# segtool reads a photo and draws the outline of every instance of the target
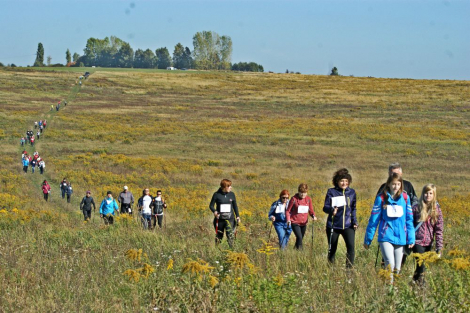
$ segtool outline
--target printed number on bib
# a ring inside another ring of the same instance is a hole
[[[309,207],[304,205],[300,205],[302,206],[298,206],[298,213],[308,213]]]
[[[332,202],[331,206],[334,207],[342,207],[346,205],[346,200],[345,196],[336,196],[338,197],[333,197],[331,198]]]
[[[387,205],[387,216],[390,217],[401,217],[403,214],[403,207],[398,205]]]
[[[220,213],[230,213],[231,211],[231,204],[221,204],[220,207]]]

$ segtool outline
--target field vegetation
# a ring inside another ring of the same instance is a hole
[[[470,156],[470,81],[388,79],[256,73],[174,71],[118,69],[86,69],[93,73],[79,88],[78,77],[83,69],[72,68],[50,69],[0,68],[0,105],[2,158],[0,176],[0,306],[4,312],[148,312],[263,312],[336,311],[469,312],[470,248],[469,240],[470,174],[468,167]],[[362,248],[364,232],[377,189],[386,179],[388,164],[397,161],[403,165],[405,179],[410,180],[419,194],[426,183],[436,184],[445,222],[443,258],[436,260],[430,255],[428,261],[427,288],[423,290],[410,285],[415,263],[410,257],[393,289],[383,280],[388,274],[374,267],[377,242],[367,251]],[[334,170],[347,167],[353,176],[352,188],[357,192],[359,225],[356,236],[356,263],[352,272],[345,269],[345,247],[340,239],[335,266],[326,263],[327,246],[323,200]],[[98,206],[108,189],[117,195],[125,184],[138,198],[145,187],[150,187],[151,195],[161,188],[169,205],[163,230],[143,231],[138,217],[120,216],[112,227],[105,227],[97,214],[85,224],[78,204],[89,189]],[[293,239],[286,251],[278,251],[274,231],[270,234],[267,211],[282,189],[288,189],[292,196],[301,181],[309,184],[318,222],[308,228],[303,251],[293,251]],[[235,248],[230,251],[225,241],[215,248],[211,213],[207,206],[222,177],[231,179],[241,212]],[[20,138],[39,119],[47,119],[49,125],[35,147],[26,147],[30,153],[37,150],[47,163],[45,175],[22,173]],[[60,198],[58,184],[64,176],[72,182],[74,189],[71,204]],[[51,202],[43,201],[40,183],[46,178],[52,185]],[[60,100],[67,100],[68,105],[57,112],[49,109]]]

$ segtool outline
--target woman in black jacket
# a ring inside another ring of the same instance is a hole
[[[328,216],[326,226],[326,233],[329,246],[328,257],[328,261],[332,264],[335,260],[335,255],[337,248],[339,235],[343,236],[347,249],[346,262],[346,266],[351,268],[354,263],[355,255],[354,244],[355,246],[355,231],[358,226],[356,215],[356,195],[355,190],[349,187],[353,179],[346,168],[342,168],[335,172],[332,182],[335,188],[328,189],[325,199],[323,210]]]
[[[224,231],[225,231],[228,241],[230,247],[233,247],[235,225],[235,215],[236,217],[237,225],[240,221],[239,213],[235,195],[232,191],[232,182],[227,179],[223,179],[220,184],[220,187],[218,191],[214,193],[209,206],[214,215],[214,226],[216,233],[216,245],[223,239]]]

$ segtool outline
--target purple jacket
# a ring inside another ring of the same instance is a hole
[[[428,221],[422,223],[419,229],[415,232],[416,239],[415,243],[421,246],[430,246],[433,242],[435,236],[436,244],[436,250],[439,251],[443,248],[443,227],[444,225],[442,212],[438,203],[436,209],[438,214],[437,221],[434,225],[431,223],[431,219],[429,217]],[[420,218],[420,214],[418,204],[412,207],[414,217],[415,225],[417,225]]]

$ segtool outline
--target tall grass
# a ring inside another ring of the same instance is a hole
[[[200,72],[170,73],[164,71],[112,70],[97,69],[81,87],[76,86],[78,71],[65,69],[45,71],[19,70],[0,70],[0,113],[3,123],[0,139],[3,151],[0,167],[0,279],[5,290],[0,295],[2,312],[71,311],[139,312],[143,311],[202,312],[228,311],[255,312],[338,311],[469,311],[468,207],[470,203],[468,161],[470,82],[407,80],[291,75]],[[361,247],[364,230],[377,188],[386,178],[388,162],[399,161],[403,164],[405,179],[412,181],[418,192],[425,183],[432,182],[437,185],[445,220],[445,245],[443,258],[429,265],[427,276],[428,288],[423,290],[409,285],[414,268],[412,258],[406,263],[395,289],[386,285],[375,266],[376,242],[368,252]],[[322,205],[333,171],[344,166],[351,171],[358,196],[358,214],[360,225],[356,235],[356,263],[352,272],[345,269],[345,246],[340,242],[335,266],[326,263],[327,246]],[[98,206],[108,189],[116,193],[126,184],[137,198],[143,188],[150,187],[152,195],[160,188],[169,204],[165,229],[144,232],[138,218],[119,217],[113,227],[105,227],[96,215],[85,224],[78,205],[86,190],[91,189]],[[304,251],[293,251],[293,242],[286,251],[270,250],[277,242],[273,233],[270,239],[267,211],[281,189],[289,189],[292,195],[301,181],[309,184],[319,222],[312,227],[308,227]],[[216,248],[208,201],[223,177],[232,179],[241,211],[242,223],[239,227],[234,251],[229,251],[226,241]],[[21,173],[19,138],[37,119],[48,119],[48,127],[35,147],[25,148],[31,153],[37,149],[46,161],[46,175]],[[75,191],[70,205],[59,197],[58,183],[64,176],[71,180]],[[46,177],[53,187],[50,202],[43,202],[39,185]],[[49,112],[50,105],[67,98],[69,104],[58,112]]]

